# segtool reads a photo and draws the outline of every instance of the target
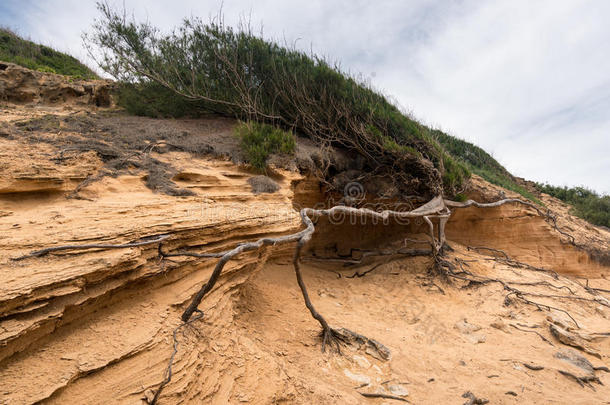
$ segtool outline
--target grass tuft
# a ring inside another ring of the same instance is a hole
[[[296,146],[295,136],[291,133],[270,125],[249,121],[251,122],[240,122],[236,128],[236,135],[240,138],[242,150],[247,160],[252,166],[261,171],[265,171],[268,157],[272,154],[280,153],[287,154],[293,154]]]

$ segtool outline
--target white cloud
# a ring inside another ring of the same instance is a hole
[[[381,2],[353,1],[328,2],[317,0],[302,2],[265,0],[257,2],[225,0],[223,9],[227,23],[235,24],[241,15],[250,14],[255,27],[263,22],[266,36],[290,42],[298,40],[297,45],[339,61],[345,69],[368,76],[374,84],[424,121],[477,144],[490,152],[513,173],[530,179],[562,185],[586,185],[599,191],[610,193],[610,91],[610,25],[605,21],[610,12],[610,1],[528,1],[385,1]],[[93,1],[40,1],[9,1],[0,7],[8,12],[0,16],[0,23],[18,28],[21,33],[86,60],[80,39],[81,32],[88,29],[97,13]],[[167,30],[185,16],[194,15],[205,18],[218,12],[221,2],[126,0],[124,5],[140,19],[146,19]],[[20,16],[14,21],[3,21],[10,14]]]

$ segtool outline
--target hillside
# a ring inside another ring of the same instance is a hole
[[[323,154],[318,175],[338,192],[352,182],[358,182],[366,192],[385,198],[407,199],[413,196],[429,199],[442,193],[447,197],[459,199],[471,173],[478,174],[490,182],[516,192],[542,206],[539,196],[541,188],[514,177],[491,156],[479,147],[424,125],[392,103],[386,95],[340,68],[338,64],[318,55],[307,53],[272,40],[254,32],[245,24],[236,28],[225,25],[221,19],[205,22],[195,17],[187,18],[168,35],[149,23],[129,19],[106,4],[97,4],[101,17],[86,38],[90,46],[99,53],[100,67],[119,81],[119,103],[132,113],[160,117],[202,116],[210,113],[247,121],[249,129],[261,124],[308,138],[322,150],[341,149],[358,164],[343,170]],[[569,201],[577,206],[573,212],[598,225],[606,225],[610,212],[606,199],[590,193],[585,201]],[[268,156],[261,144],[254,156]],[[253,166],[264,167],[264,159],[259,159]],[[253,132],[252,138],[266,138]]]
[[[498,162],[490,155],[478,146],[453,136],[449,135],[438,130],[434,130],[433,135],[438,142],[444,147],[446,151],[456,158],[458,161],[463,162],[470,171],[482,177],[491,183],[515,192],[526,198],[535,202],[540,203],[540,201],[531,191],[519,184],[513,176]]]
[[[154,109],[139,106],[152,100],[162,114],[178,104],[180,115],[198,116],[210,113],[253,123],[269,125],[311,140],[320,150],[341,149],[358,164],[348,170],[339,170],[325,155],[320,163],[320,176],[338,191],[351,182],[358,181],[369,194],[401,199],[413,195],[428,199],[443,193],[453,197],[469,177],[467,169],[448,154],[430,135],[430,129],[403,112],[383,95],[367,84],[341,70],[337,63],[264,38],[244,25],[234,29],[224,24],[221,19],[205,22],[195,17],[187,18],[167,35],[149,23],[126,19],[124,15],[107,4],[98,3],[100,18],[86,37],[90,47],[98,53],[102,69],[135,94],[123,99],[137,105],[131,109],[154,113]]]
[[[84,79],[94,79],[98,77],[92,70],[75,58],[69,55],[57,51],[47,46],[42,45],[23,39],[13,32],[4,28],[0,28],[0,61],[11,62],[37,71],[66,75]]]
[[[501,186],[541,205],[540,192],[547,192],[573,206],[573,213],[597,225],[610,226],[610,211],[609,196],[602,196],[584,188],[563,189],[549,185],[534,185],[515,178],[489,154],[477,146],[421,124],[400,112],[381,95],[348,76],[322,59],[286,49],[264,41],[247,32],[233,32],[225,27],[212,25],[197,27],[218,44],[230,47],[236,40],[251,53],[262,45],[270,55],[273,63],[295,63],[298,68],[294,75],[305,78],[311,75],[324,85],[313,93],[347,93],[351,101],[327,99],[320,103],[325,115],[330,107],[344,103],[344,111],[338,111],[338,118],[370,108],[367,114],[377,116],[374,120],[350,124],[367,127],[365,133],[346,133],[338,135],[339,126],[325,134],[318,133],[318,129],[294,123],[289,128],[314,140],[322,147],[332,144],[348,148],[348,158],[358,159],[360,163],[354,166],[339,168],[327,156],[321,156],[321,165],[326,167],[320,175],[325,176],[328,184],[339,190],[356,179],[367,192],[386,197],[400,198],[411,195],[426,196],[437,195],[441,188],[448,197],[463,198],[461,192],[471,172],[494,184]],[[95,26],[100,37],[89,40],[105,50],[106,71],[121,79],[145,76],[146,80],[135,84],[129,80],[120,82],[116,88],[116,102],[132,114],[156,117],[198,117],[212,113],[242,118],[242,113],[221,108],[201,94],[187,94],[163,78],[165,68],[154,68],[148,73],[125,70],[122,64],[127,60],[140,57],[147,58],[145,54],[138,56],[124,42],[126,33],[130,32],[136,42],[150,36],[155,30],[145,24],[124,26],[124,33],[112,31],[126,23],[108,7],[100,5],[109,25],[100,22]],[[84,78],[96,77],[92,71],[72,57],[20,38],[9,30],[0,30],[0,59],[31,68]],[[261,145],[251,145],[243,158],[263,169],[270,151],[261,150]],[[160,53],[158,63],[171,63],[185,56],[185,49],[167,47]],[[286,71],[274,73],[275,79],[257,77],[255,73],[246,80],[251,82],[282,81],[286,79]],[[329,120],[312,110],[309,120]],[[204,82],[197,83],[204,91],[219,87],[210,87]],[[283,88],[272,90],[273,94],[290,93]],[[250,107],[246,107],[248,119],[261,120],[251,115]],[[265,72],[274,70],[263,62],[261,67]],[[204,61],[199,70],[205,71],[210,61]],[[175,34],[164,41],[179,42]],[[304,107],[295,105],[301,117]],[[260,135],[253,134],[252,138],[262,142]],[[277,99],[273,95],[273,104],[283,105]],[[292,101],[292,97],[282,103],[288,106]],[[186,84],[184,77],[179,77],[179,83]],[[252,63],[253,59],[248,56],[245,63]],[[213,96],[227,97],[222,92]],[[249,75],[255,71],[252,65]],[[34,96],[26,95],[24,100]],[[287,124],[282,115],[283,125]],[[242,95],[248,99],[251,95]]]
[[[582,186],[580,187],[559,187],[548,184],[537,184],[536,186],[539,191],[552,196],[572,206],[572,213],[594,224],[610,228],[610,195],[600,195],[594,191]]]
[[[297,136],[294,155],[270,155],[265,177],[244,162],[239,138],[234,135],[239,122],[232,118],[214,116],[172,119],[133,116],[97,99],[113,85],[107,81],[74,82],[61,76],[30,71],[7,63],[0,73],[4,98],[0,115],[0,287],[0,403],[236,404],[241,403],[349,404],[432,403],[565,403],[586,404],[607,402],[610,395],[610,330],[609,231],[572,216],[567,205],[546,194],[539,196],[552,215],[542,215],[537,206],[511,202],[497,206],[461,208],[448,200],[399,204],[364,193],[356,184],[338,193],[315,175],[319,149],[307,138]],[[220,261],[217,253],[245,246],[243,242],[276,239],[304,231],[299,209],[309,207],[327,208],[348,202],[353,209],[391,207],[407,212],[441,203],[441,214],[374,222],[372,216],[316,218],[313,237],[302,249],[300,271],[311,302],[335,329],[347,328],[360,334],[340,343],[340,353],[330,344],[322,354],[319,323],[308,313],[292,262],[295,244],[268,243],[230,259],[188,324],[180,318]],[[464,197],[485,203],[521,196],[473,175],[462,191]],[[336,148],[333,164],[347,172],[351,161]],[[430,252],[441,235],[447,236],[442,250],[431,256]],[[277,188],[260,192],[261,176]]]

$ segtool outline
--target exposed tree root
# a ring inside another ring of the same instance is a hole
[[[378,263],[367,270],[362,272],[357,272],[359,271],[354,272],[351,276],[347,276],[346,278],[353,278],[357,277],[359,278],[364,276],[369,273],[373,271],[385,263]]]
[[[570,244],[575,245],[573,246],[578,246],[575,241],[575,238],[570,234],[560,229],[557,224],[556,220],[556,216],[552,214],[550,210],[548,210],[545,216],[545,219],[548,223],[552,225],[554,229],[562,235],[566,237]]]
[[[552,346],[554,346],[554,344],[549,340],[543,336],[543,335],[536,331],[524,329],[519,328],[518,326],[513,324],[508,324],[512,327],[516,329],[524,332],[533,333],[537,334],[541,339]],[[527,366],[525,366],[529,368],[531,367]]]
[[[504,251],[497,249],[486,247],[475,247],[469,246],[468,245],[467,250],[471,251],[488,251],[494,253],[498,253],[504,256],[504,259],[509,260],[510,260],[510,258]]]
[[[111,174],[108,170],[102,169],[97,173],[89,175],[81,182],[80,182],[72,192],[65,197],[71,199],[86,199],[79,194],[82,189],[87,186],[101,179],[106,176],[111,175]]]
[[[137,247],[159,243],[169,238],[170,234],[165,234],[163,235],[159,235],[147,238],[138,242],[123,244],[95,244],[73,245],[66,245],[46,248],[41,250],[33,251],[28,254],[11,259],[16,262],[27,258],[44,256],[50,253],[59,251],[68,250],[109,249],[117,249]]]
[[[322,338],[322,352],[324,352],[327,344],[334,344],[339,352],[340,348],[339,344],[341,337],[335,330],[330,327],[322,315],[316,310],[311,301],[301,273],[299,261],[303,246],[310,240],[312,233],[306,234],[298,241],[294,252],[293,263],[298,285],[301,290],[305,303],[313,318],[319,322],[322,328],[321,336]],[[302,211],[301,215],[304,222],[306,222],[309,230],[309,224],[313,229],[313,224],[309,218]]]
[[[585,385],[589,387],[595,391],[595,389],[591,383],[594,382],[600,385],[604,385],[599,378],[594,375],[588,375],[580,377],[573,374],[569,372],[562,370],[558,370],[559,373],[577,382],[584,389]]]
[[[512,267],[519,268],[524,268],[529,270],[542,272],[551,274],[556,280],[560,277],[554,270],[548,269],[532,266],[526,263],[520,262],[510,258],[507,253],[499,249],[495,249],[486,247],[474,247],[468,246],[466,250],[473,251],[488,251],[500,254],[505,257],[492,256],[489,260],[491,260],[508,265]]]
[[[173,350],[168,363],[165,374],[165,378],[159,386],[154,396],[149,403],[151,405],[155,405],[157,402],[164,387],[171,381],[172,377],[172,370],[173,362],[178,350],[178,343],[177,334],[180,330],[198,320],[202,318],[204,314],[200,311],[196,311],[198,316],[193,317],[188,321],[180,324],[179,326],[175,328],[172,334],[173,338]]]
[[[333,330],[335,337],[345,344],[357,349],[361,349],[367,352],[367,353],[380,360],[389,360],[391,356],[390,350],[385,346],[379,342],[345,328],[339,328]]]
[[[297,242],[293,263],[297,277],[297,281],[305,299],[306,305],[315,319],[320,323],[325,334],[324,344],[332,340],[332,335],[324,318],[316,311],[308,297],[305,285],[302,279],[299,263],[302,248],[311,238],[316,229],[310,217],[326,216],[336,218],[341,215],[368,216],[386,222],[391,216],[398,219],[419,218],[424,218],[430,227],[430,243],[434,250],[439,250],[441,244],[434,236],[433,224],[428,217],[448,217],[449,211],[441,198],[437,197],[426,204],[412,211],[403,212],[387,210],[379,212],[364,208],[359,209],[345,206],[336,206],[329,209],[321,210],[305,208],[300,211],[301,220],[305,226],[304,230],[296,233],[275,238],[263,238],[253,242],[243,243],[228,251],[217,253],[199,253],[195,255],[187,252],[173,253],[171,256],[221,257],[209,280],[194,297],[182,316],[184,323],[188,320],[203,298],[213,287],[217,281],[226,263],[232,258],[245,251],[255,250],[265,245],[274,245]],[[444,241],[444,235],[439,239]]]
[[[368,398],[376,398],[391,399],[400,401],[405,402],[409,402],[407,399],[400,397],[392,395],[379,393],[364,393],[360,392],[361,395]]]
[[[473,200],[468,200],[464,202],[459,202],[448,200],[444,200],[446,206],[450,208],[467,208],[471,206],[474,206],[478,208],[489,208],[498,207],[507,203],[516,203],[520,204],[525,205],[535,210],[541,216],[545,217],[546,215],[537,205],[531,202],[518,199],[504,199],[490,203],[483,203],[477,202]]]
[[[469,288],[493,283],[497,283],[501,285],[507,293],[505,297],[504,304],[509,306],[513,297],[518,299],[523,303],[534,306],[540,310],[555,310],[566,314],[578,329],[580,326],[574,317],[567,311],[561,308],[529,299],[528,297],[532,297],[565,300],[574,300],[593,303],[608,306],[608,303],[599,297],[595,290],[589,289],[579,284],[584,289],[594,297],[592,298],[577,296],[574,290],[567,286],[556,285],[546,281],[529,282],[505,280],[476,275],[464,268],[469,266],[467,262],[457,258],[455,260],[461,271],[455,271],[455,266],[450,262],[445,259],[439,254],[435,259],[435,269],[445,278],[459,279],[468,283],[461,288]],[[550,270],[537,268],[511,259],[506,253],[495,249],[478,247],[477,250],[489,250],[495,253],[500,252],[506,257],[502,258],[498,257],[494,259],[511,266],[516,266],[527,270],[536,271],[543,271],[551,276],[555,279],[560,279],[560,276],[555,272]],[[570,295],[545,294],[523,291],[515,286],[542,286],[557,290],[564,289],[568,291]],[[539,336],[546,341],[547,339],[540,335]],[[475,250],[470,247],[469,250]]]
[[[293,265],[297,281],[305,303],[313,318],[319,322],[321,328],[322,352],[329,346],[335,347],[338,352],[341,344],[363,347],[370,353],[382,360],[390,359],[390,351],[379,342],[343,328],[331,328],[326,320],[314,307],[309,296],[300,267],[301,252],[316,230],[312,218],[323,216],[335,218],[339,216],[368,216],[386,224],[391,217],[398,222],[414,218],[422,219],[427,226],[430,250],[414,249],[402,249],[390,252],[377,251],[369,255],[403,254],[411,256],[424,254],[432,255],[434,264],[433,269],[434,273],[447,279],[454,278],[468,282],[467,287],[499,282],[508,293],[504,301],[510,302],[510,297],[514,296],[526,303],[541,309],[553,309],[566,313],[578,328],[576,320],[565,310],[529,300],[526,295],[539,297],[558,298],[567,298],[563,296],[534,294],[519,290],[513,285],[543,285],[557,290],[565,288],[572,294],[575,293],[567,287],[553,285],[547,282],[530,283],[502,281],[504,280],[476,276],[464,268],[466,261],[457,261],[461,271],[457,272],[454,264],[444,258],[444,252],[450,248],[446,244],[444,228],[452,212],[450,208],[456,209],[474,206],[483,208],[499,206],[508,203],[518,203],[533,208],[540,216],[547,217],[538,207],[529,202],[516,199],[508,199],[486,204],[470,200],[464,203],[444,200],[439,196],[418,208],[405,212],[387,210],[379,212],[364,208],[357,208],[346,206],[336,206],[329,209],[318,210],[309,208],[301,209],[300,216],[305,229],[295,233],[274,238],[262,238],[252,242],[241,243],[229,251],[200,253],[186,251],[164,252],[161,243],[171,235],[159,235],[142,241],[118,245],[107,244],[69,245],[45,248],[14,259],[21,260],[32,257],[40,257],[52,252],[69,250],[130,248],[158,243],[159,258],[173,257],[220,258],[208,281],[193,297],[181,317],[183,323],[173,331],[174,349],[163,381],[159,387],[151,403],[155,404],[164,387],[171,381],[173,361],[177,351],[178,342],[176,336],[177,332],[194,321],[204,316],[198,308],[205,295],[210,292],[218,280],[225,265],[232,259],[244,252],[257,250],[265,246],[274,246],[279,244],[296,243],[293,259]],[[492,248],[477,247],[471,249],[484,250],[504,255],[493,259],[511,266],[549,273],[558,278],[557,274],[549,270],[537,268],[510,259],[506,253]],[[470,394],[463,397],[470,398],[470,403],[486,403]],[[373,267],[366,272],[353,274],[360,277],[377,268]],[[388,397],[383,398],[405,400],[402,398],[392,398]],[[427,243],[418,239],[418,243]],[[193,313],[199,314],[193,319]],[[593,291],[593,287],[586,290]]]
[[[610,290],[607,289],[597,288],[589,286],[589,281],[590,280],[586,279],[586,284],[583,286],[582,284],[578,283],[580,285],[592,294],[595,295],[595,292],[599,292],[610,293]]]

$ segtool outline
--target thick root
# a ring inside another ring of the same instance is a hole
[[[158,243],[159,258],[186,256],[201,258],[219,258],[210,278],[192,298],[190,303],[181,316],[183,322],[174,332],[174,352],[169,361],[166,377],[155,395],[154,403],[164,387],[170,382],[172,377],[171,368],[177,348],[176,331],[204,315],[198,308],[205,295],[212,290],[220,276],[226,263],[243,252],[254,251],[264,247],[296,242],[293,263],[298,284],[302,292],[305,304],[314,319],[318,321],[322,327],[322,352],[329,346],[334,346],[339,353],[341,345],[351,346],[381,360],[388,360],[391,354],[388,348],[376,341],[344,328],[335,329],[330,327],[321,314],[317,312],[310,299],[300,269],[299,261],[302,248],[308,243],[316,229],[312,217],[342,215],[365,216],[384,222],[391,218],[404,221],[420,218],[428,225],[430,251],[410,250],[403,252],[410,255],[431,254],[434,260],[432,275],[455,278],[472,283],[484,284],[494,282],[500,283],[512,295],[531,305],[541,308],[563,310],[547,305],[531,301],[523,297],[528,293],[519,290],[500,280],[477,277],[461,267],[461,273],[455,272],[455,265],[442,257],[446,243],[444,229],[453,209],[464,208],[473,205],[477,207],[495,207],[507,203],[521,203],[534,209],[543,217],[543,212],[530,202],[513,199],[508,199],[486,204],[469,201],[462,203],[445,200],[439,195],[418,208],[406,212],[386,210],[379,212],[364,208],[341,206],[320,210],[305,208],[299,212],[305,228],[298,232],[273,238],[264,238],[249,242],[240,243],[230,250],[221,252],[163,252],[161,244],[172,235],[157,235],[126,244],[108,244],[66,245],[45,248],[13,259],[18,260],[44,256],[50,253],[61,251],[96,249],[113,249],[138,247]],[[433,220],[438,224],[436,230]],[[196,312],[198,317],[192,317]]]
[[[328,345],[335,348],[338,354],[341,354],[341,342],[342,344],[341,335],[337,334],[335,330],[329,327],[325,327],[320,333],[320,336],[322,340],[321,351],[324,353],[326,350],[326,346]]]
[[[363,350],[368,354],[379,360],[386,361],[391,358],[391,352],[386,346],[375,340],[345,328],[328,328],[321,330],[322,346],[323,353],[327,344],[334,344],[338,353],[340,353],[340,345],[348,346],[356,350]]]

